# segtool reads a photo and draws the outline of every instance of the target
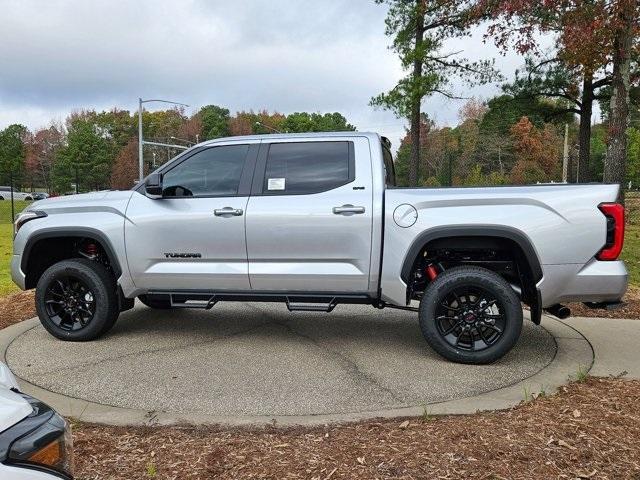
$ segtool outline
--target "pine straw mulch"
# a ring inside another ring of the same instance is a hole
[[[566,303],[571,310],[571,315],[578,317],[596,317],[613,318],[636,319],[640,319],[640,288],[636,286],[629,286],[627,292],[623,298],[624,305],[613,310],[597,309],[592,309],[581,303]]]
[[[36,316],[34,300],[34,289],[4,296],[0,296],[0,330],[18,322],[32,318]]]
[[[587,378],[585,382],[568,384],[558,395],[538,399],[507,411],[461,416],[431,417],[363,422],[338,426],[303,428],[234,429],[195,427],[111,427],[76,423],[74,432],[77,479],[208,479],[212,478],[333,479],[387,478],[402,479],[430,478],[449,479],[540,479],[561,478],[640,479],[640,381],[606,378]]]

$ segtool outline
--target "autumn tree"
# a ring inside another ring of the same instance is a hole
[[[594,102],[607,99],[607,88],[611,82],[611,78],[606,69],[607,65],[592,66],[587,69],[584,65],[575,65],[564,60],[561,55],[556,52],[556,57],[534,60],[532,56],[526,58],[524,72],[517,71],[514,82],[503,87],[506,92],[517,97],[550,98],[558,100],[557,109],[546,118],[547,122],[552,119],[551,115],[556,116],[565,113],[577,114],[579,118],[579,131],[578,135],[579,155],[579,169],[581,173],[581,180],[588,181],[594,172],[590,153],[592,117]],[[568,118],[567,123],[572,121]]]
[[[419,179],[421,116],[422,101],[426,98],[437,93],[451,98],[456,96],[449,88],[452,76],[460,76],[471,83],[486,83],[497,76],[491,61],[471,62],[461,56],[459,51],[443,51],[444,43],[449,38],[466,35],[472,20],[477,20],[472,14],[473,2],[454,0],[375,0],[376,3],[388,5],[389,9],[386,20],[386,34],[393,38],[392,48],[399,56],[403,69],[409,73],[390,91],[374,97],[371,101],[371,105],[391,110],[400,118],[410,119],[411,149],[408,183],[412,186],[417,185]]]
[[[547,124],[541,129],[536,128],[527,117],[523,118],[510,129],[514,142],[516,161],[510,175],[511,182],[519,184],[541,182],[552,180],[557,178],[559,163],[561,156],[561,140],[551,125]]]
[[[115,159],[112,168],[110,180],[111,188],[118,190],[126,190],[132,187],[138,176],[138,142],[136,138],[132,138],[119,152]]]
[[[44,187],[47,191],[51,191],[51,173],[58,151],[64,146],[65,138],[65,134],[61,126],[53,124],[47,128],[41,129],[30,135],[26,145],[27,148],[26,153],[25,166],[26,174],[31,181],[31,185],[36,184]]]
[[[113,151],[107,139],[94,121],[94,112],[80,112],[71,115],[67,121],[67,144],[58,151],[52,178],[56,192],[65,192],[70,190],[78,177],[83,189],[100,189],[105,188],[110,184],[109,179],[113,157]]]
[[[631,78],[631,61],[638,48],[637,35],[639,26],[640,4],[637,0],[546,0],[542,2],[533,2],[518,0],[479,0],[477,4],[479,15],[493,15],[497,20],[489,27],[489,32],[500,46],[507,46],[512,40],[518,52],[523,53],[539,50],[536,36],[538,32],[555,34],[556,46],[560,56],[567,65],[580,67],[584,80],[592,78],[596,71],[610,65],[611,91],[608,148],[604,171],[604,180],[623,183],[625,178],[626,152],[627,140],[626,136],[629,114],[629,93]]]

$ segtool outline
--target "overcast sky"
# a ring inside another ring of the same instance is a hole
[[[390,41],[384,34],[385,7],[369,0],[40,0],[0,0],[2,15],[0,22],[0,129],[11,123],[22,123],[33,129],[45,126],[52,120],[62,120],[73,109],[137,108],[137,98],[166,98],[190,104],[189,113],[206,104],[226,105],[231,111],[268,109],[288,113],[296,111],[341,112],[360,130],[371,130],[389,136],[396,146],[406,123],[388,112],[377,111],[367,105],[371,97],[392,87],[403,74],[395,55],[387,47]],[[517,55],[500,56],[491,44],[484,44],[479,33],[449,45],[449,49],[464,49],[466,57],[473,59],[496,57],[496,63],[507,77],[523,62]],[[424,101],[424,110],[440,124],[456,125],[461,102],[435,96]],[[459,95],[486,98],[500,90],[497,84],[470,89],[457,81],[452,88]]]

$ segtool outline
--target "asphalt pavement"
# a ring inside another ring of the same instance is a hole
[[[6,351],[7,362],[18,377],[45,390],[103,405],[147,411],[222,416],[292,416],[327,415],[394,410],[471,397],[515,384],[545,369],[556,357],[557,343],[547,329],[525,320],[522,336],[514,349],[496,364],[481,366],[460,365],[446,361],[433,352],[422,338],[415,313],[388,309],[378,310],[368,306],[338,306],[333,313],[288,312],[282,304],[220,303],[210,311],[190,310],[156,311],[138,304],[134,310],[123,313],[111,333],[99,340],[86,343],[62,342],[50,336],[39,324],[17,335]]]

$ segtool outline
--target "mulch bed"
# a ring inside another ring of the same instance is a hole
[[[589,378],[582,383],[573,383],[563,388],[560,394],[536,400],[507,411],[461,416],[416,418],[309,428],[280,429],[272,427],[260,430],[183,427],[158,427],[132,428],[77,424],[74,431],[77,474],[78,479],[200,479],[221,478],[324,479],[383,478],[406,479],[426,478],[443,479],[540,479],[561,478],[640,479],[640,382],[615,379]]]
[[[598,309],[592,309],[581,303],[566,303],[571,310],[572,316],[581,317],[596,317],[613,318],[640,319],[640,288],[630,286],[627,292],[623,298],[624,306],[612,310]]]
[[[5,296],[0,296],[0,330],[18,322],[32,318],[36,315],[34,300],[34,290],[29,290]]]

